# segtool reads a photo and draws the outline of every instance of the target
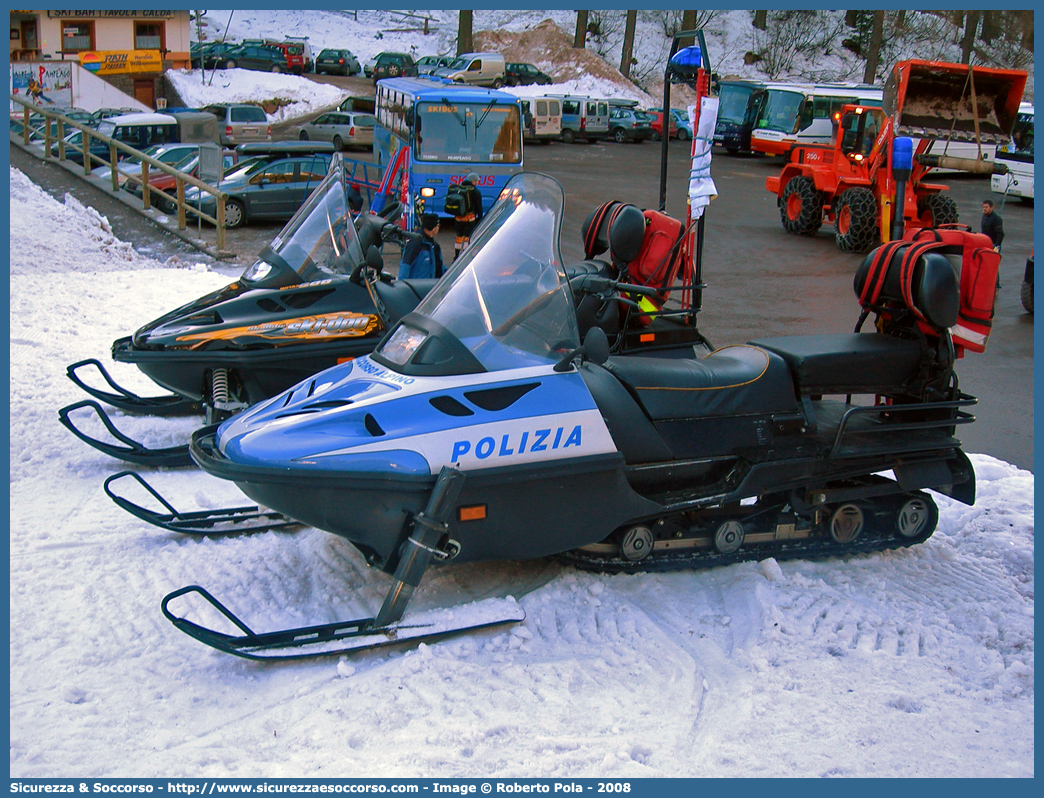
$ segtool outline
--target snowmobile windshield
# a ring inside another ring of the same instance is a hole
[[[405,373],[459,373],[502,370],[557,363],[564,354],[580,344],[572,296],[562,265],[558,242],[564,203],[564,190],[554,178],[525,172],[510,179],[497,201],[473,233],[470,242],[456,262],[412,314],[385,339],[375,353],[379,361]],[[434,362],[445,362],[448,366],[439,370],[428,368]]]
[[[260,283],[275,271],[289,269],[296,273],[302,283],[323,279],[332,275],[347,274],[357,265],[363,262],[363,253],[357,232],[350,215],[347,195],[348,185],[340,158],[335,158],[328,174],[269,246],[264,249],[256,262],[245,271],[242,278],[245,282]]]

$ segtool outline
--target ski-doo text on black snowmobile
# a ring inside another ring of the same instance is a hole
[[[564,268],[557,243],[565,197],[557,180],[526,173],[513,178],[471,246],[419,306],[395,325],[372,354],[331,368],[218,426],[194,434],[190,453],[207,472],[233,481],[258,504],[349,539],[375,568],[398,575],[418,548],[445,563],[561,556],[583,567],[611,571],[688,568],[752,558],[830,555],[906,546],[923,541],[933,533],[938,514],[928,488],[972,504],[975,476],[955,434],[975,400],[960,392],[953,366],[957,356],[981,331],[991,308],[997,261],[980,236],[963,230],[926,231],[937,238],[895,241],[870,254],[855,278],[863,313],[853,334],[797,336],[756,341],[697,355],[691,345],[671,352],[609,355],[602,329],[594,325],[581,347],[574,294],[613,285],[622,295],[647,293],[648,286],[620,285],[615,263],[626,263],[641,249],[642,211],[626,205],[606,230],[610,261],[590,261],[585,268]],[[417,541],[417,529],[428,529],[429,505],[448,471],[463,474],[458,494],[441,513],[432,544]],[[253,631],[230,642],[179,618],[179,628],[234,654],[257,643]],[[876,332],[858,331],[872,313]],[[960,282],[951,259],[962,260]]]
[[[205,411],[209,424],[277,393],[326,367],[368,353],[393,323],[413,309],[436,281],[432,280],[393,281],[383,273],[379,247],[383,240],[402,241],[408,234],[383,215],[363,214],[351,223],[343,163],[336,157],[330,172],[288,224],[236,282],[170,312],[112,344],[113,359],[135,365],[158,384],[174,392],[170,396],[140,397],[117,385],[97,360],[84,360],[67,367],[68,376],[92,396],[127,413],[167,415]],[[165,466],[192,465],[185,445],[154,451],[119,432],[96,401],[85,400],[59,410],[60,421],[82,440],[112,456],[140,464]],[[72,414],[80,411],[96,413],[114,441],[95,439],[76,426]],[[112,390],[93,387],[84,380],[81,371],[93,366]],[[387,214],[394,217],[397,205],[391,205]]]

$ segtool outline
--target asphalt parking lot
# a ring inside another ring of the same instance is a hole
[[[716,149],[712,168],[718,196],[707,210],[703,276],[706,286],[700,318],[701,331],[717,346],[775,335],[851,332],[859,312],[851,281],[862,256],[841,252],[835,245],[830,224],[813,237],[790,236],[782,229],[774,195],[765,191],[765,178],[780,169],[778,160],[756,157],[732,157]],[[998,206],[1006,231],[995,319],[987,353],[967,355],[958,368],[962,390],[978,397],[977,423],[961,430],[968,451],[987,453],[1026,469],[1033,470],[1033,317],[1022,310],[1019,293],[1025,262],[1033,247],[1033,205],[1014,201]],[[601,203],[614,198],[644,207],[657,207],[659,194],[660,143],[547,144],[526,147],[524,168],[552,175],[561,182],[568,197],[561,244],[565,260],[582,259],[580,228],[588,213]],[[958,204],[961,220],[978,230],[982,200],[990,195],[988,179],[962,176],[940,177]],[[689,166],[687,143],[672,141],[669,145],[667,211],[683,218]],[[222,267],[233,271],[250,263],[258,251],[274,237],[282,225],[271,223],[228,232],[228,248],[239,253],[235,261]],[[440,237],[444,254],[452,256],[452,225],[445,225]],[[388,251],[389,266],[394,266],[395,254]]]

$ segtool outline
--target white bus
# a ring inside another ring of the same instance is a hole
[[[751,131],[751,151],[772,155],[785,155],[793,145],[814,144],[828,144],[832,142],[838,113],[845,104],[858,104],[868,106],[881,106],[883,95],[882,88],[856,83],[823,83],[814,85],[792,84],[769,84],[762,90],[764,97]]]
[[[998,164],[1008,165],[1008,173],[1004,175],[992,175],[991,180],[991,190],[996,193],[1018,197],[1027,201],[1034,200],[1034,106],[1029,103],[1021,103],[1012,134],[1012,143],[997,148],[995,159]]]

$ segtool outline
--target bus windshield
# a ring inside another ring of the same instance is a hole
[[[444,98],[440,100],[417,102],[417,115],[415,156],[418,161],[445,161],[467,163],[520,163],[522,158],[521,130],[517,105],[505,103],[453,103]]]
[[[738,124],[744,121],[748,101],[755,87],[750,85],[734,84],[723,84],[720,90],[719,99],[718,120]]]
[[[771,89],[767,91],[767,98],[757,124],[758,128],[790,133],[796,132],[796,127],[804,97],[801,92]]]

